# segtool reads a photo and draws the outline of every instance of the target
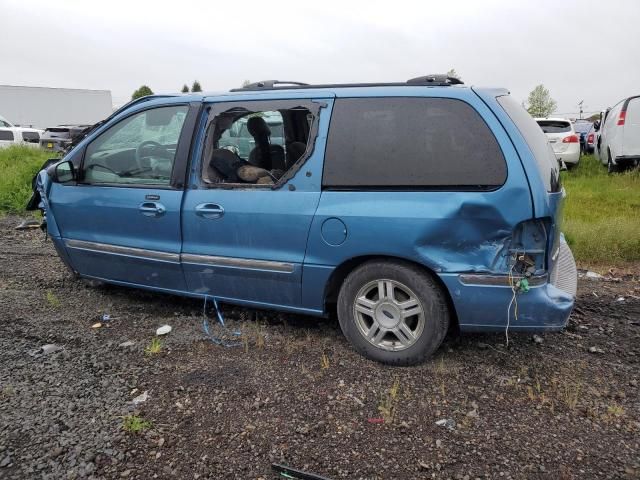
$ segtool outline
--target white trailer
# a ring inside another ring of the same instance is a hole
[[[107,90],[98,90],[55,88],[0,85],[0,114],[16,125],[27,127],[42,128],[42,129],[59,125],[92,124],[109,116],[113,111],[111,92]]]

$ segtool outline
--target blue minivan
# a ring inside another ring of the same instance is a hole
[[[121,285],[248,306],[322,316],[337,314],[341,329],[357,351],[371,359],[391,364],[415,364],[437,350],[449,328],[461,331],[551,331],[565,328],[576,296],[576,267],[559,225],[563,195],[556,159],[540,127],[506,90],[470,87],[444,75],[429,75],[400,83],[315,85],[264,81],[225,93],[150,96],[131,102],[96,127],[61,160],[42,170],[37,178],[37,201],[46,214],[48,232],[62,260],[79,277]],[[251,151],[242,151],[222,140],[244,126],[253,139]],[[281,141],[273,142],[268,118],[281,120]]]

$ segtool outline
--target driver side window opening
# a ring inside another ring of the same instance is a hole
[[[317,117],[304,105],[296,105],[290,101],[283,101],[280,106],[276,101],[268,104],[244,103],[240,106],[231,106],[223,111],[211,113],[205,144],[201,175],[205,184],[212,185],[227,184],[231,186],[266,185],[274,185],[310,154],[313,148],[313,127]]]
[[[87,147],[83,167],[83,182],[91,184],[133,184],[166,186],[170,185],[178,142],[189,106],[172,106],[151,109],[143,111],[126,118],[105,131]]]

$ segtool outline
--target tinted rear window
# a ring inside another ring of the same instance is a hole
[[[509,95],[504,95],[496,98],[498,102],[505,111],[520,132],[530,149],[534,157],[542,179],[548,191],[558,191],[560,187],[558,162],[548,141],[546,136],[540,127],[524,108]]]
[[[14,139],[14,135],[12,131],[4,130],[0,130],[0,141],[13,141]]]
[[[27,141],[31,140],[32,141],[37,141],[41,138],[38,132],[33,132],[23,131],[22,134],[23,140]]]
[[[469,105],[459,100],[438,98],[356,98],[337,100],[334,105],[325,157],[323,185],[330,187],[472,187],[493,187],[502,185],[506,179],[507,171],[504,157],[495,137],[477,112]]]
[[[571,131],[571,126],[570,122],[566,121],[541,120],[540,120],[536,121],[544,133],[565,133]]]

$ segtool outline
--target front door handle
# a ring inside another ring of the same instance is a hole
[[[202,217],[210,219],[214,219],[221,218],[224,214],[224,208],[218,204],[208,203],[204,203],[196,206],[195,208],[196,214]]]
[[[139,207],[139,211],[144,215],[150,217],[157,217],[161,216],[166,212],[166,208],[161,203],[155,202],[143,202]]]

